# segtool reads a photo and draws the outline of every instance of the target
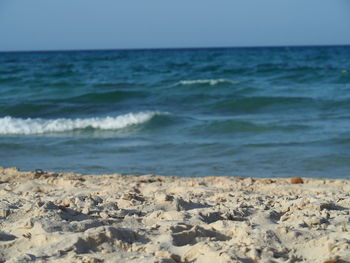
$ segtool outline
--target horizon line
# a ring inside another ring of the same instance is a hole
[[[327,44],[325,45],[322,44],[318,45],[278,45],[256,46],[219,46],[197,47],[165,47],[143,48],[106,48],[88,49],[90,48],[84,49],[59,49],[37,50],[18,50],[0,51],[0,55],[2,53],[45,53],[45,52],[49,53],[70,52],[86,52],[121,51],[165,51],[188,50],[203,50],[232,49],[266,49],[273,48],[277,49],[288,48],[311,48],[334,47],[350,47],[350,44]]]

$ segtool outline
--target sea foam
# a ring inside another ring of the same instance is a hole
[[[130,113],[114,117],[105,117],[83,118],[73,119],[65,118],[53,119],[29,118],[25,119],[21,118],[6,117],[0,118],[0,135],[11,135],[20,134],[25,135],[50,133],[70,131],[80,129],[91,128],[105,130],[115,130],[122,129],[131,125],[141,124],[149,121],[156,115],[162,114],[159,112],[141,112],[137,113]]]
[[[214,86],[218,84],[225,83],[232,84],[236,84],[237,82],[227,79],[198,79],[196,80],[183,80],[178,82],[178,85],[192,85],[201,84],[205,84],[209,85]]]

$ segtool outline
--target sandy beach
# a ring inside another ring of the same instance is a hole
[[[164,263],[187,262],[246,262],[312,262],[319,263],[350,262],[350,184],[349,180],[313,179],[303,178],[303,184],[297,180],[293,185],[290,178],[280,179],[261,179],[229,177],[183,178],[150,175],[138,176],[114,174],[110,175],[82,175],[70,173],[53,173],[41,171],[31,172],[21,172],[14,168],[0,168],[0,262],[160,262]]]

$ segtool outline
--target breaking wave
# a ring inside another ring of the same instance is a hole
[[[197,85],[195,84],[207,85],[214,86],[218,84],[224,84],[222,83],[231,84],[236,84],[237,82],[227,79],[199,79],[195,80],[183,80],[178,82],[177,84],[180,85]]]
[[[114,117],[103,117],[85,118],[71,119],[67,118],[51,119],[44,119],[38,118],[34,119],[30,118],[25,119],[21,118],[14,118],[9,116],[0,118],[0,135],[9,135],[22,134],[24,135],[49,133],[62,132],[90,128],[104,130],[116,130],[125,128],[132,125],[142,124],[151,120],[154,116],[163,114],[159,112],[140,112],[138,113],[130,113]]]

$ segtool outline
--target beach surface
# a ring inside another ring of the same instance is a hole
[[[303,182],[296,180],[292,183],[290,178],[251,178],[229,177],[184,178],[149,175],[139,176],[114,174],[110,175],[84,175],[69,173],[52,173],[39,170],[35,172],[21,172],[14,168],[0,168],[0,262],[160,262],[164,263],[187,262],[246,262],[306,262],[321,263],[350,262],[350,180],[303,178]]]

